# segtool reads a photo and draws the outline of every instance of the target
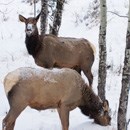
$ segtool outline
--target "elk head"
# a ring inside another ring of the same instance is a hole
[[[109,107],[109,103],[106,99],[102,104],[102,108],[103,109],[99,110],[98,114],[94,117],[94,121],[99,124],[105,126],[112,124],[111,123],[110,111]]]
[[[36,23],[37,25],[37,23],[41,13],[40,13],[35,17],[31,17],[27,18],[23,17],[25,16],[19,15],[19,19],[20,21],[25,23],[25,31],[27,36],[32,36],[30,35],[38,34],[38,31]]]

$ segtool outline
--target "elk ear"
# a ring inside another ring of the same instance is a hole
[[[109,104],[108,100],[106,100],[104,101],[102,107],[103,105],[103,110],[108,112],[109,110]]]
[[[36,19],[37,22],[41,14],[41,12],[36,16],[35,20]]]
[[[27,19],[25,17],[21,15],[19,15],[19,19],[20,21],[25,23]]]

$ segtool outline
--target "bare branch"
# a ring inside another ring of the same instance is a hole
[[[4,16],[4,11],[3,13],[0,9],[0,14],[1,12]]]
[[[127,18],[128,18],[128,16],[124,16],[119,14],[112,11],[106,11],[116,15],[120,17]]]
[[[9,13],[10,11],[11,13],[11,10],[7,12],[7,9],[4,10],[6,11],[1,11],[0,9],[0,13],[2,13],[4,15]]]
[[[14,1],[15,0],[13,0],[7,3],[0,3],[0,5],[8,5]]]

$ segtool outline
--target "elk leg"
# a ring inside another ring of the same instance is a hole
[[[83,71],[85,75],[88,79],[90,87],[92,86],[93,80],[93,76],[91,70],[92,69],[85,70],[84,68]]]
[[[61,105],[60,108],[57,109],[58,111],[61,122],[62,126],[62,130],[68,130],[69,124],[69,111],[65,105]]]
[[[7,115],[3,120],[2,125],[2,130],[13,130],[14,129],[15,121],[14,117],[13,116],[12,117],[10,113],[8,114]]]
[[[17,108],[15,109],[11,108],[6,116],[3,120],[2,125],[2,130],[14,130],[14,128],[15,122],[17,118],[24,109],[26,107],[20,107],[22,108]]]

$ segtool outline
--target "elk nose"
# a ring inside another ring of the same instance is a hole
[[[31,29],[27,28],[26,31],[31,31]]]
[[[33,27],[33,25],[31,24],[27,24],[26,30],[29,31],[31,31]]]

